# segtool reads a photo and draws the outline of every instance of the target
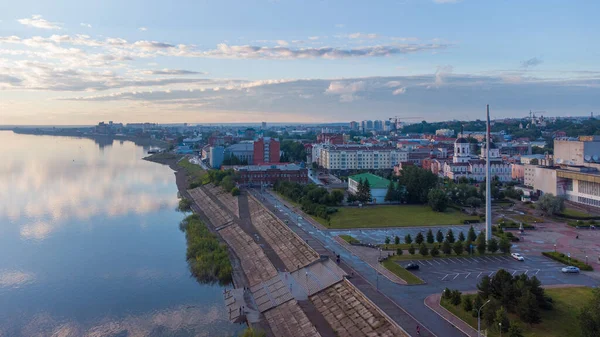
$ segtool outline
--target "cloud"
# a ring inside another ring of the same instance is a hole
[[[88,23],[80,23],[80,26],[88,28],[92,28],[92,25]]]
[[[406,87],[401,87],[403,88],[399,88],[395,90],[394,90],[392,94],[394,95],[398,95],[403,94],[406,92]]]
[[[141,41],[137,41],[132,44],[132,47],[135,47],[146,50],[154,50],[159,49],[174,48],[175,46],[171,44],[161,42],[153,41],[147,41],[143,40]]]
[[[310,39],[308,40],[315,41],[317,40],[321,37],[317,36],[311,36],[307,38]]]
[[[536,57],[534,57],[527,60],[521,62],[521,67],[524,68],[529,68],[534,67],[541,64],[544,61]]]
[[[17,21],[20,23],[24,25],[42,29],[57,30],[61,29],[62,24],[54,22],[50,22],[44,19],[43,19],[41,15],[32,15],[32,17],[30,18],[18,19]]]
[[[335,27],[338,28],[344,28],[345,26],[345,24],[337,23],[339,24],[335,24]]]
[[[143,74],[148,75],[186,75],[203,74],[207,74],[203,72],[192,71],[188,70],[168,69],[163,69],[161,70],[147,70],[142,72]]]
[[[36,222],[36,223],[25,225],[21,228],[20,233],[21,237],[27,239],[42,240],[46,238],[52,231],[52,227],[49,223],[45,222]]]
[[[351,102],[358,98],[355,94],[359,92],[364,91],[366,86],[364,81],[360,81],[348,83],[343,82],[339,81],[334,81],[336,82],[331,82],[329,86],[325,91],[326,94],[340,95],[340,102]]]
[[[16,85],[20,84],[23,80],[19,78],[16,77],[3,74],[0,74],[0,84]]]
[[[351,39],[375,39],[379,38],[379,36],[378,34],[370,33],[369,34],[365,33],[353,33],[348,35],[348,37]]]
[[[434,82],[436,86],[441,86],[444,82],[444,77],[452,73],[453,69],[454,68],[450,65],[445,65],[447,66],[438,66],[435,75],[435,80]]]
[[[276,41],[279,46],[287,46],[290,44],[287,41],[283,40],[278,40]]]
[[[24,285],[33,281],[35,277],[30,273],[26,273],[19,271],[12,271],[0,271],[0,288],[5,287],[16,287]]]
[[[146,27],[139,27],[138,30],[141,31],[146,31],[149,29]]]

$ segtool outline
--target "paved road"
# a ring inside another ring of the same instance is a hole
[[[291,229],[298,233],[303,232],[308,240],[315,240],[322,244],[326,249],[341,255],[343,261],[359,274],[367,282],[378,289],[386,298],[390,299],[402,308],[436,335],[446,337],[463,336],[465,335],[424,305],[424,299],[431,294],[441,292],[446,286],[463,291],[473,290],[477,282],[475,275],[467,275],[469,271],[468,264],[456,264],[458,269],[451,268],[447,269],[441,268],[442,263],[432,262],[431,269],[439,267],[439,271],[458,271],[452,275],[453,282],[442,281],[443,275],[428,273],[424,268],[428,284],[416,286],[406,286],[395,284],[384,277],[380,277],[376,270],[340,245],[333,238],[337,231],[325,230],[320,230],[305,219],[298,220],[298,217],[307,217],[300,211],[284,207],[279,199],[266,192],[260,195],[264,197],[263,202],[283,220],[288,220]],[[544,285],[559,284],[578,284],[590,286],[598,286],[598,281],[584,274],[578,275],[562,275],[562,273],[554,272],[555,262],[542,256],[534,257],[526,256],[527,262],[521,263],[524,272],[535,273],[536,269],[540,269],[537,276],[541,279]],[[503,259],[496,261],[485,260],[479,261],[466,261],[477,265],[482,273],[484,268],[494,272],[502,267],[507,269],[519,262]],[[455,274],[461,274],[464,270],[467,274],[463,274],[463,281],[457,281],[461,276],[455,278]],[[418,228],[399,228],[398,231],[415,230],[423,230]],[[540,264],[538,268],[529,268],[530,264]],[[411,335],[415,332],[408,330]],[[363,233],[370,230],[361,230]],[[519,269],[515,267],[511,271]],[[403,327],[407,325],[400,323]],[[459,234],[455,230],[455,235]]]

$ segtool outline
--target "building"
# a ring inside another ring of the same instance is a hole
[[[511,166],[511,175],[513,180],[517,180],[522,181],[524,180],[525,170],[525,166],[522,164],[516,163],[512,163]]]
[[[262,130],[266,130],[267,128],[267,124],[266,122],[262,122],[261,124],[261,128]]]
[[[226,148],[224,152],[224,157],[227,158],[234,156],[238,158],[241,162],[254,163],[254,142],[242,142],[240,143],[231,145]]]
[[[370,173],[363,173],[356,175],[348,177],[348,189],[349,193],[356,194],[358,193],[358,189],[359,181],[368,181],[371,189],[372,203],[385,203],[385,196],[387,192],[388,187],[390,183],[390,180],[381,177]]]
[[[224,156],[225,148],[222,146],[214,146],[216,147],[211,147],[210,146],[208,155],[210,168],[211,167],[215,169],[216,169],[220,168],[224,160]]]
[[[436,136],[449,137],[454,137],[455,133],[455,131],[451,129],[438,129],[440,130],[436,130],[435,134]]]
[[[358,122],[354,121],[351,121],[349,126],[350,130],[357,131],[359,130],[359,126],[360,126]]]
[[[381,120],[377,120],[373,121],[373,129],[377,131],[382,131],[384,126],[384,122]]]
[[[251,162],[255,165],[258,165],[268,163],[279,163],[281,154],[280,153],[280,145],[279,141],[270,137],[263,137],[253,142],[253,156],[254,160]]]
[[[266,185],[270,186],[279,181],[289,181],[304,184],[308,184],[308,170],[304,167],[300,165],[286,163],[288,164],[266,164],[242,166],[238,166],[234,167],[234,171],[238,174],[239,178],[238,183],[244,185]]]
[[[443,163],[443,168],[439,174],[450,179],[457,180],[463,177],[468,179],[472,179],[479,182],[485,181],[486,173],[486,160],[487,152],[483,146],[479,157],[472,155],[470,143],[464,138],[459,138],[455,141],[454,150],[453,162],[447,161]],[[512,180],[512,170],[510,164],[502,160],[499,150],[494,143],[490,143],[490,168],[492,177],[498,177],[499,181],[506,182]]]
[[[321,133],[317,135],[317,143],[322,143],[339,145],[344,143],[344,136],[345,135],[341,134]]]
[[[312,160],[320,166],[329,170],[377,169],[393,169],[394,165],[399,163],[408,161],[408,152],[391,147],[360,145],[336,145],[314,144],[312,152]]]
[[[581,136],[578,138],[559,138],[554,140],[554,156],[557,164],[593,166],[597,166],[591,164],[600,164],[600,136]]]
[[[546,158],[546,156],[542,154],[537,154],[533,155],[525,155],[521,156],[520,160],[521,164],[526,165],[533,165],[531,164],[537,165],[541,164],[541,161]],[[537,161],[537,164],[535,164],[535,161]],[[534,161],[534,163],[531,162]]]

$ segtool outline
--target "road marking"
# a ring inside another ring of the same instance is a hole
[[[487,276],[491,277],[495,272],[496,271],[493,271]]]
[[[514,274],[517,273],[517,270],[515,270],[512,274],[512,276],[516,275]]]
[[[534,276],[537,275],[540,270],[541,269],[537,269],[537,270],[534,275]]]
[[[465,277],[465,279],[469,277],[471,274],[472,273],[468,273]]]
[[[502,262],[504,261],[496,257],[491,257],[495,260],[501,262]]]
[[[481,276],[482,272],[480,272],[477,277],[478,278]]]
[[[453,279],[453,280],[457,278],[460,274],[456,274],[456,275]]]
[[[426,264],[421,261],[419,261],[417,262],[423,265],[424,265]]]
[[[433,262],[439,265],[441,265],[441,263],[435,260],[433,260]]]
[[[527,275],[528,271],[527,269],[524,274]]]
[[[426,260],[426,261],[429,265],[433,266],[433,265],[430,261]]]
[[[450,274],[446,274],[442,279],[442,281],[444,281],[446,277],[450,276],[448,275]]]
[[[445,259],[441,259],[440,261],[446,264],[448,264],[447,260],[446,262]]]

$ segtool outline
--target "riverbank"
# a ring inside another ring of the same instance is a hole
[[[55,136],[70,137],[90,139],[104,145],[111,145],[113,140],[126,141],[130,141],[140,146],[151,146],[163,148],[167,148],[169,145],[167,142],[149,138],[143,138],[125,135],[108,135],[85,133],[78,130],[59,129],[53,130],[48,130],[28,128],[15,128],[11,130],[16,134],[37,135],[42,135]]]

